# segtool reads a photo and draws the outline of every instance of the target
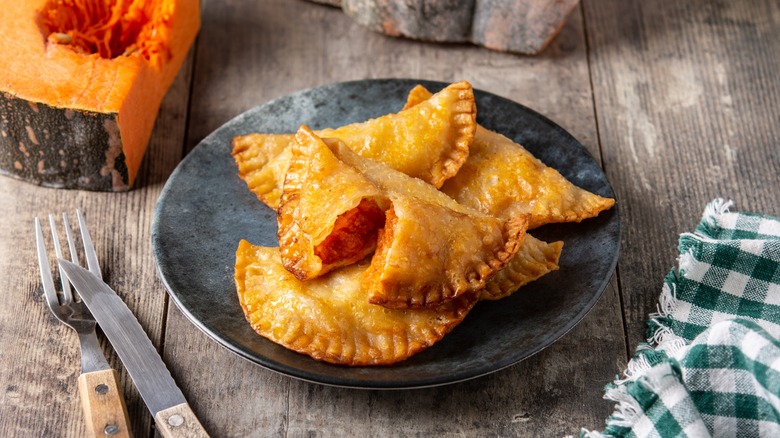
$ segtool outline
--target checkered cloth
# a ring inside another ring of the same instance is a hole
[[[607,419],[607,428],[602,432],[582,430],[581,437],[780,437],[780,219],[752,214],[728,212],[731,203],[718,199],[709,204],[695,232],[681,235],[679,245],[679,268],[667,274],[660,300],[659,313],[652,315],[648,325],[648,343],[640,345],[622,378],[607,386],[605,398],[617,402],[614,413]]]

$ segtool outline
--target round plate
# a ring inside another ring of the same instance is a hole
[[[235,252],[241,238],[263,246],[278,246],[276,213],[261,203],[239,177],[231,153],[232,137],[255,132],[292,133],[303,123],[314,129],[340,126],[401,110],[409,90],[419,83],[436,92],[447,84],[426,81],[389,79],[337,83],[285,96],[245,112],[213,132],[182,160],[167,182],[156,207],[153,228],[153,248],[159,272],[172,299],[192,323],[229,350],[264,367],[300,379],[330,385],[361,388],[413,388],[447,384],[481,376],[515,364],[553,343],[581,320],[601,296],[615,268],[619,250],[619,219],[616,208],[584,222],[544,226],[531,233],[545,241],[564,240],[559,270],[549,274],[500,301],[478,303],[466,319],[440,342],[407,360],[391,366],[353,368],[323,363],[289,350],[257,335],[246,321],[239,303],[233,279]],[[614,197],[613,191],[599,166],[576,139],[547,118],[521,105],[492,94],[475,90],[479,124],[512,138],[578,186],[603,196]]]

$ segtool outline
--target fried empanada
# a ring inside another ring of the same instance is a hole
[[[467,158],[476,131],[476,109],[472,87],[468,82],[462,81],[450,85],[415,107],[364,122],[335,129],[327,129],[317,132],[321,137],[338,138],[361,157],[373,159],[407,175],[420,179],[438,188],[449,178],[456,174]]]
[[[517,213],[518,203],[523,207],[519,210],[532,214],[529,230],[548,223],[563,222],[578,222],[595,216],[614,205],[614,199],[602,197],[575,186],[554,169],[548,167],[520,145],[508,138],[478,125],[468,159],[455,176],[444,183],[441,190],[461,203],[491,215],[502,217]],[[432,94],[419,85],[410,92],[405,108],[409,109],[425,103]]]
[[[427,183],[394,170],[380,163],[360,157],[339,141],[330,146],[338,158],[362,172],[370,181],[383,190],[393,204],[387,211],[385,227],[380,234],[377,250],[364,277],[364,286],[369,290],[369,302],[392,308],[412,308],[438,305],[461,295],[481,290],[490,276],[501,270],[517,251],[524,237],[529,215],[519,215],[506,220],[496,218],[459,204]]]
[[[384,226],[385,212],[390,204],[383,192],[354,168],[340,161],[319,137],[303,125],[296,135],[296,141],[291,148],[291,157],[277,214],[278,222],[278,237],[283,265],[300,280],[307,280],[322,275],[335,268],[357,262],[375,250],[378,230]]]
[[[351,265],[314,280],[301,282],[282,266],[278,249],[255,246],[242,240],[236,252],[235,279],[240,304],[251,327],[260,335],[290,349],[330,363],[354,366],[391,364],[403,360],[435,343],[461,322],[477,300],[473,293],[434,308],[395,310],[370,304],[360,285],[360,278],[368,262]]]
[[[278,209],[284,182],[291,155],[291,146],[295,141],[295,136],[291,134],[250,134],[242,136],[238,136],[233,139],[232,155],[238,167],[239,177],[245,181],[249,189],[253,193],[265,204],[275,210]]]
[[[563,241],[548,243],[535,238],[527,233],[518,251],[502,270],[497,273],[488,280],[484,289],[479,292],[479,300],[497,300],[510,295],[522,286],[543,276],[548,273],[559,269],[558,261],[563,247]]]
[[[502,269],[518,249],[524,237],[528,215],[504,222],[486,215],[467,215],[437,204],[428,203],[412,197],[393,197],[392,208],[387,211],[386,226],[380,234],[377,250],[372,259],[371,266],[364,275],[364,285],[370,293],[369,302],[391,308],[413,308],[435,306],[464,294],[482,290],[491,276]]]
[[[457,172],[467,159],[476,128],[476,109],[471,85],[464,81],[450,85],[415,107],[360,123],[351,124],[338,128],[315,131],[320,137],[339,138],[359,155],[382,162],[397,170],[439,187]],[[294,134],[251,134],[233,138],[233,156],[239,168],[239,174],[262,202],[274,209],[278,208],[284,174],[289,161],[289,153],[284,152],[294,141]]]

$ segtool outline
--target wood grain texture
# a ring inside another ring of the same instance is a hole
[[[605,168],[621,202],[623,230],[621,258],[619,265],[621,289],[631,348],[644,339],[646,315],[655,311],[663,277],[675,263],[678,234],[695,228],[706,203],[716,197],[734,198],[737,210],[779,215],[780,205],[777,200],[780,177],[780,74],[780,39],[776,38],[780,25],[780,4],[775,1],[706,1],[670,2],[658,1],[586,0],[584,4],[597,115]]]
[[[109,435],[119,438],[128,438],[132,436],[129,426],[128,414],[118,380],[118,374],[113,368],[82,374],[78,377],[79,394],[86,421],[86,426],[90,436],[97,437]]]
[[[126,193],[100,193],[47,189],[4,177],[0,179],[0,276],[4,280],[6,295],[0,308],[0,378],[0,431],[3,436],[86,436],[87,432],[79,401],[77,379],[80,373],[80,354],[76,334],[53,317],[44,302],[34,247],[33,217],[80,208],[85,214],[105,279],[123,298],[157,346],[161,346],[167,296],[156,278],[150,243],[152,214],[162,184],[181,158],[190,86],[191,61],[187,61],[162,104],[136,189]],[[131,423],[130,428],[136,436],[147,436],[153,429],[153,420],[126,372],[113,351],[99,332],[109,364],[118,371]]]
[[[202,426],[190,407],[185,402],[158,412],[155,417],[158,430],[163,437],[168,438],[206,438],[209,436],[204,430]]]
[[[598,430],[613,407],[602,398],[602,389],[626,364],[626,341],[631,349],[643,338],[644,321],[655,305],[663,276],[675,264],[677,235],[694,227],[706,202],[719,195],[736,200],[738,209],[780,215],[780,125],[780,38],[780,3],[762,0],[668,2],[659,0],[584,0],[542,56],[530,58],[489,51],[468,45],[441,45],[384,37],[354,23],[337,9],[304,1],[272,0],[261,2],[203,0],[203,27],[196,48],[164,102],[135,189],[122,195],[45,189],[5,177],[0,179],[0,272],[6,294],[0,313],[0,436],[85,436],[86,429],[78,398],[79,353],[76,335],[52,316],[44,304],[35,258],[32,217],[79,207],[85,211],[105,277],[143,324],[206,431],[215,436],[556,436],[577,433],[580,426]],[[301,89],[339,81],[383,77],[409,77],[452,82],[463,78],[478,88],[518,101],[550,117],[578,138],[603,163],[617,195],[624,230],[618,274],[585,320],[551,347],[519,364],[480,379],[443,387],[408,391],[357,391],[301,382],[260,368],[226,351],[193,326],[169,301],[155,272],[149,236],[155,203],[165,181],[184,154],[217,127],[248,108]],[[135,436],[157,435],[152,418],[111,348],[103,342],[110,363],[118,370]]]

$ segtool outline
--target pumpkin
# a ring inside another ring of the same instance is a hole
[[[106,191],[128,191],[136,178],[161,102],[182,64],[200,26],[199,2],[195,0],[25,0],[3,2],[3,12],[0,16],[0,159],[0,173],[45,186]]]
[[[341,7],[344,12],[360,24],[378,32],[393,36],[403,36],[415,39],[440,42],[471,42],[491,49],[532,55],[540,53],[560,31],[579,0],[312,0],[316,2]]]

